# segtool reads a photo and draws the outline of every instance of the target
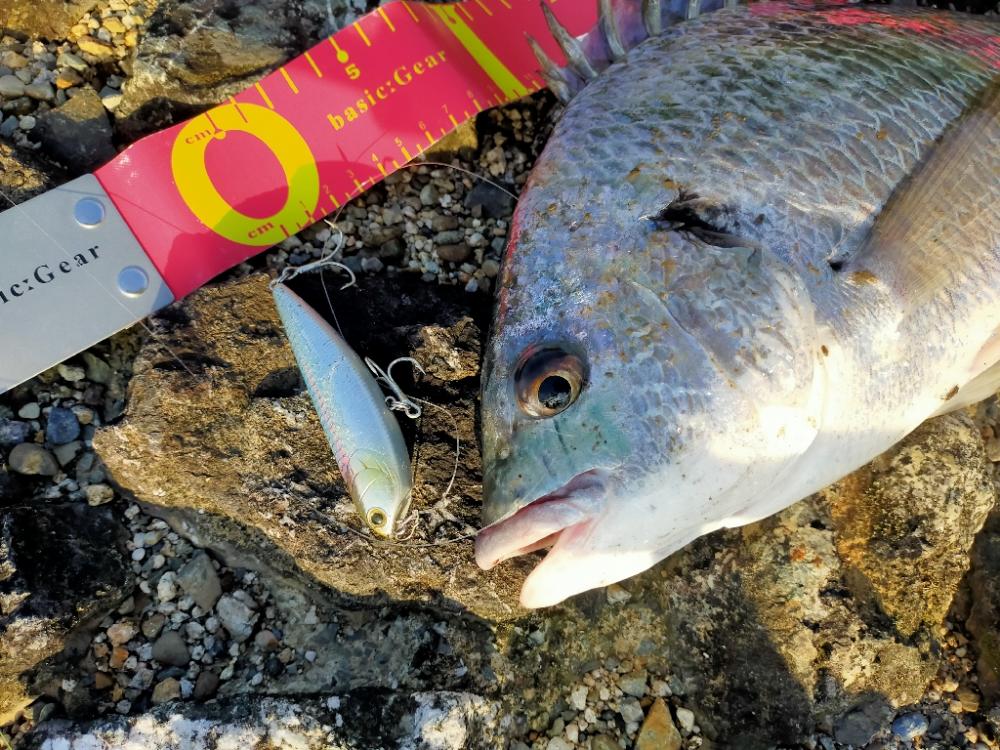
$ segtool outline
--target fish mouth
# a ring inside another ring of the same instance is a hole
[[[475,544],[475,560],[482,569],[487,570],[508,559],[555,545],[561,536],[572,530],[579,533],[592,524],[603,507],[606,494],[607,470],[592,469],[576,475],[565,484],[554,491],[536,499],[505,518],[497,521],[481,530],[477,536]]]

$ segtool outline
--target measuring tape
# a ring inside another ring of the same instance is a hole
[[[467,0],[458,4],[438,5],[396,0],[369,14],[284,65],[244,92],[184,123],[140,140],[94,174],[176,299],[186,295],[221,272],[309,226],[368,189],[479,112],[524,96],[544,87],[524,34],[532,34],[555,60],[562,58],[546,27],[538,0]],[[596,22],[596,3],[588,0],[545,0],[572,33],[588,31]]]
[[[392,173],[480,111],[509,102],[544,87],[525,34],[531,34],[553,60],[564,60],[549,32],[539,2],[546,2],[571,34],[592,30],[598,14],[594,0],[472,0],[444,5],[396,0],[377,9],[279,68],[248,89],[193,119],[138,141],[100,169],[0,213],[0,394],[199,288],[213,277],[321,219]]]

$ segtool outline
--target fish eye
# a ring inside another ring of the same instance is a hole
[[[551,417],[563,411],[576,401],[585,383],[586,377],[586,367],[581,357],[557,347],[548,347],[528,352],[515,373],[515,385],[519,406],[524,412],[533,417]]]

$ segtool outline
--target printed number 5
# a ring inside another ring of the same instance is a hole
[[[357,79],[361,74],[356,64],[351,64],[345,66],[345,71],[351,80]]]

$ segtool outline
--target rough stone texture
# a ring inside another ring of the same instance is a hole
[[[858,599],[869,598],[892,619],[902,636],[910,636],[923,626],[935,626],[945,618],[958,583],[968,569],[971,544],[994,504],[995,488],[980,436],[968,416],[955,414],[928,422],[905,439],[898,447],[826,491],[836,529],[836,546],[853,593]],[[923,606],[913,607],[916,599]]]
[[[465,750],[472,747],[503,747],[498,705],[478,696],[465,693],[439,691],[406,693],[363,693],[322,700],[295,702],[257,698],[226,702],[214,702],[201,706],[188,703],[159,707],[144,715],[104,720],[77,728],[62,721],[51,721],[32,737],[28,746],[36,750],[56,750],[61,747],[99,747],[111,750],[142,747],[162,750],[244,748],[295,748],[299,750],[339,750],[387,747],[415,750]]]
[[[516,561],[485,574],[474,564],[471,539],[418,549],[381,543],[365,537],[307,395],[303,391],[264,277],[257,277],[200,291],[168,312],[156,342],[147,347],[135,365],[126,420],[97,434],[95,446],[116,482],[142,502],[166,507],[194,538],[229,560],[241,555],[294,574],[297,569],[316,581],[348,594],[367,596],[382,593],[399,600],[418,601],[437,596],[439,604],[495,619],[508,619],[515,613],[518,589],[531,561]],[[430,358],[431,373],[411,389],[413,394],[447,409],[457,422],[463,448],[461,463],[448,503],[440,499],[455,466],[454,426],[446,411],[428,407],[417,428],[409,421],[402,425],[408,440],[417,444],[414,507],[427,534],[410,542],[445,541],[471,533],[478,522],[481,482],[474,418],[478,384],[478,343],[486,324],[488,300],[455,289],[426,287],[410,276],[395,281],[376,276],[334,296],[336,306],[353,314],[340,316],[348,342],[384,366],[396,357],[430,352],[428,342],[446,329],[460,356]],[[319,309],[326,309],[321,289],[305,284],[300,291]],[[393,373],[409,388],[404,367]]]
[[[92,170],[115,156],[116,152],[112,143],[112,129],[105,109],[98,94],[91,88],[85,86],[64,104],[41,115],[34,131],[47,151],[66,165],[70,172],[78,174]]]
[[[971,604],[966,622],[966,626],[973,637],[978,654],[977,667],[980,688],[985,699],[993,703],[1000,701],[1000,577],[997,572],[1000,568],[1000,512],[994,512],[989,518],[974,547],[972,559],[972,567],[967,580]]]
[[[12,148],[0,140],[0,175],[2,175],[2,188],[6,198],[18,204],[46,190],[62,181],[62,176],[49,165]],[[5,209],[9,205],[7,199],[1,199]]]
[[[326,3],[319,0],[260,0],[251,4],[211,0],[194,3],[166,0],[152,17],[140,42],[116,114],[118,128],[129,140],[151,132],[214,105],[243,90],[281,63],[315,43],[327,32]],[[337,1],[335,12],[342,15],[346,4]]]
[[[0,29],[34,37],[57,40],[67,38],[71,28],[81,17],[97,5],[97,0],[33,0],[29,3],[22,0],[0,0]]]
[[[659,674],[673,674],[672,691],[689,701],[706,736],[746,750],[798,743],[818,728],[846,743],[861,744],[884,726],[893,709],[917,701],[939,666],[930,624],[940,622],[956,588],[978,524],[995,501],[977,430],[965,417],[948,415],[931,422],[876,462],[877,470],[867,469],[759,524],[703,538],[655,568],[623,584],[631,595],[626,603],[609,603],[603,592],[590,592],[547,614],[545,644],[535,647],[526,639],[512,639],[511,651],[527,650],[520,660],[528,676],[518,673],[504,690],[512,695],[534,687],[538,706],[554,707],[586,665],[605,654]],[[910,512],[924,535],[919,557],[902,573],[907,588],[893,587],[885,576],[870,582],[862,575],[893,559],[892,545],[911,548],[898,539],[857,541],[864,528],[877,535]],[[908,461],[917,460],[935,469],[918,476],[910,471]],[[545,727],[552,716],[543,716],[528,726]],[[850,553],[842,561],[837,548],[845,544]]]
[[[95,622],[120,601],[131,586],[131,575],[124,553],[120,527],[108,511],[78,503],[10,506],[0,511],[0,721],[37,695],[28,673],[37,665],[60,652],[71,634]]]

